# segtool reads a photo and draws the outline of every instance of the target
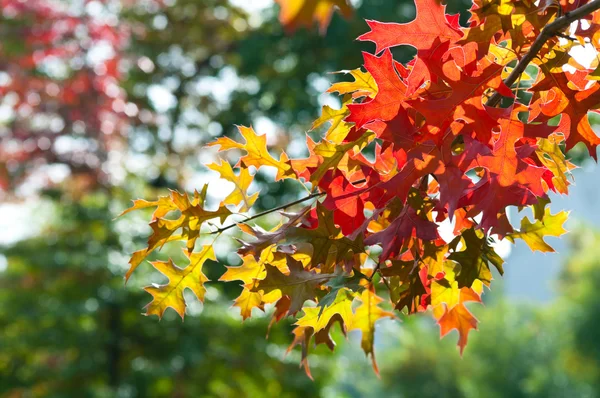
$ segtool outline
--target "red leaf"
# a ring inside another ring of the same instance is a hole
[[[371,31],[359,37],[358,40],[365,41],[373,41],[376,45],[376,51],[378,54],[382,50],[400,45],[410,45],[418,49],[418,51],[429,50],[437,38],[443,41],[457,42],[463,35],[456,27],[456,23],[449,23],[445,15],[445,7],[435,0],[416,0],[416,18],[411,22],[402,24],[398,23],[385,23],[369,20],[367,22]]]

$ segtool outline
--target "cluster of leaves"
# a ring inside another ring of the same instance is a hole
[[[302,345],[303,363],[308,373],[307,351],[315,343],[335,347],[329,332],[337,322],[343,331],[361,330],[363,350],[373,358],[373,336],[377,320],[396,316],[381,305],[387,304],[407,315],[431,309],[444,335],[457,328],[461,353],[466,344],[469,331],[479,323],[464,303],[480,302],[484,287],[490,287],[493,269],[503,274],[503,261],[494,250],[494,239],[524,240],[532,250],[553,251],[543,238],[563,235],[567,212],[550,213],[548,193],[567,194],[573,165],[565,158],[565,152],[582,142],[593,157],[600,140],[591,129],[587,114],[600,105],[600,87],[593,68],[582,67],[569,53],[574,46],[583,46],[597,52],[600,47],[600,1],[558,4],[523,0],[477,0],[468,27],[460,27],[457,15],[446,15],[444,6],[433,0],[416,0],[417,18],[408,24],[367,21],[371,30],[358,39],[376,43],[376,54],[364,53],[364,68],[348,72],[355,80],[335,84],[328,90],[342,95],[342,109],[325,108],[313,128],[330,123],[324,137],[317,143],[307,136],[308,158],[290,160],[284,152],[277,160],[268,150],[265,136],[256,134],[252,128],[240,127],[241,142],[223,137],[208,145],[244,153],[235,166],[237,175],[227,161],[208,166],[237,187],[215,210],[205,209],[206,186],[191,199],[177,192],[153,202],[137,200],[130,210],[155,207],[148,247],[133,254],[127,278],[150,252],[173,240],[185,240],[190,264],[181,269],[169,261],[152,264],[170,280],[167,284],[145,288],[154,297],[146,312],[160,316],[171,306],[183,317],[185,311],[184,288],[190,288],[201,301],[204,296],[203,264],[216,258],[211,244],[194,251],[196,241],[202,233],[218,238],[227,230],[235,227],[245,234],[238,251],[243,265],[229,268],[220,280],[243,282],[244,289],[235,304],[246,319],[254,309],[274,304],[273,321],[299,314],[291,346]],[[276,169],[276,180],[293,179],[310,191],[310,195],[285,207],[316,199],[313,204],[293,213],[283,213],[285,220],[268,232],[250,224],[263,212],[239,221],[234,215],[248,212],[257,196],[248,194],[253,170],[265,167]],[[417,49],[417,56],[405,65],[394,60],[390,48],[407,44]],[[524,216],[518,229],[509,222],[507,208],[533,208],[533,221]],[[572,29],[570,23],[583,17],[588,21]],[[440,237],[440,228],[452,231],[451,236]],[[225,227],[209,223],[216,219]]]
[[[249,17],[240,8],[231,6],[224,0],[211,1],[197,9],[194,2],[165,3],[161,0],[151,0],[146,2],[85,0],[75,5],[47,0],[31,1],[3,0],[1,22],[2,53],[0,92],[9,115],[3,118],[0,128],[0,197],[18,196],[21,187],[32,180],[42,188],[56,188],[53,179],[47,177],[48,164],[66,166],[72,174],[72,179],[81,191],[108,184],[110,178],[102,168],[110,151],[122,149],[126,141],[135,139],[132,129],[142,126],[141,130],[154,130],[158,123],[166,125],[164,116],[154,114],[141,84],[146,79],[160,82],[161,67],[154,52],[162,46],[190,46],[198,55],[197,47],[206,47],[220,56],[233,51],[242,35],[231,33],[233,24],[215,23],[205,24],[198,34],[204,38],[204,31],[217,32],[221,39],[217,43],[193,39],[191,46],[180,39],[185,36],[188,42],[193,35],[181,20],[182,14],[189,19],[196,18],[196,13],[211,15],[215,6],[244,21]],[[280,23],[290,32],[302,26],[310,27],[316,21],[324,33],[335,9],[339,9],[345,17],[351,15],[352,10],[344,0],[293,0],[280,3]],[[158,15],[168,19],[170,35],[156,29],[148,21]],[[204,74],[210,55],[198,56],[196,71],[188,79]],[[178,99],[185,94],[183,89],[175,93]],[[187,13],[180,12],[189,5]]]

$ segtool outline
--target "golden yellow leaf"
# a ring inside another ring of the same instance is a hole
[[[336,72],[337,73],[344,73],[349,74],[354,78],[354,82],[342,82],[334,83],[326,92],[331,93],[348,94],[352,93],[352,98],[357,98],[366,96],[372,98],[378,93],[378,88],[372,76],[368,71],[364,72],[360,69],[354,69],[356,70]]]
[[[378,368],[375,358],[374,347],[375,325],[378,320],[386,317],[395,318],[393,313],[382,309],[378,306],[384,300],[377,296],[373,290],[365,289],[360,296],[361,304],[356,310],[353,317],[351,330],[360,330],[362,333],[361,346],[366,355],[370,355],[374,369],[378,374]]]
[[[126,282],[138,266],[151,252],[169,242],[179,240],[187,240],[188,253],[192,251],[199,234],[202,223],[212,219],[218,218],[223,222],[231,213],[225,206],[221,206],[215,211],[207,211],[203,209],[207,191],[207,185],[205,185],[201,192],[195,191],[191,201],[187,194],[182,194],[176,191],[171,191],[170,196],[161,197],[156,201],[136,200],[131,208],[124,211],[122,215],[134,210],[152,207],[156,207],[150,226],[153,232],[149,238],[147,248],[134,252],[129,262],[130,267],[125,276]],[[181,213],[179,218],[175,220],[162,218],[172,211],[177,211]],[[180,234],[174,235],[176,231],[182,229]]]
[[[219,151],[234,149],[240,149],[246,151],[246,155],[241,157],[240,162],[248,166],[253,166],[258,169],[262,166],[269,166],[277,168],[276,180],[287,178],[296,178],[285,151],[281,154],[280,160],[276,160],[267,150],[266,135],[258,135],[252,127],[238,126],[238,130],[247,143],[243,144],[226,137],[222,137],[206,145],[209,146],[220,146]]]
[[[519,231],[509,234],[506,238],[513,242],[517,238],[521,239],[526,242],[532,251],[551,252],[556,251],[544,241],[544,237],[548,236],[559,237],[567,232],[562,225],[568,220],[569,212],[562,211],[554,215],[551,215],[550,208],[546,208],[542,220],[536,220],[535,223],[531,223],[528,217],[524,217],[521,221],[521,227]]]
[[[325,136],[326,140],[330,141],[336,144],[340,144],[347,136],[352,126],[352,124],[344,122],[344,120],[349,113],[347,107],[343,106],[341,109],[337,110],[325,105],[322,109],[322,115],[312,124],[311,131],[328,122],[332,122]]]
[[[219,173],[222,178],[233,183],[235,186],[233,191],[227,196],[223,202],[226,205],[232,205],[237,206],[242,203],[242,205],[239,211],[244,212],[248,211],[252,207],[258,196],[258,192],[248,196],[248,189],[253,180],[253,177],[247,168],[241,166],[239,175],[235,174],[230,164],[226,162],[214,163],[207,166],[210,169]]]
[[[279,17],[281,22],[287,30],[292,31],[302,26],[310,28],[315,21],[317,20],[321,33],[325,32],[330,21],[335,8],[339,9],[342,15],[347,17],[352,14],[352,9],[348,4],[347,0],[276,0],[279,4],[281,8]]]
[[[133,206],[123,211],[118,217],[120,217],[132,211],[140,209],[152,207],[157,207],[152,216],[152,220],[163,217],[171,211],[177,210],[177,206],[173,202],[170,196],[160,196],[157,201],[148,201],[141,199],[133,200]]]
[[[538,139],[536,153],[541,163],[552,172],[553,176],[552,181],[555,188],[560,194],[568,194],[568,187],[570,183],[568,179],[568,173],[575,168],[575,165],[568,161],[556,141],[552,139]]]
[[[456,274],[460,272],[460,266],[458,263],[451,261],[444,261],[442,268],[442,272],[446,274],[443,278],[434,278],[431,283],[431,306],[436,307],[443,303],[450,310],[460,302],[460,289],[456,280]]]
[[[203,302],[206,290],[204,284],[208,279],[202,271],[202,267],[207,260],[216,260],[212,245],[209,246],[204,246],[200,252],[189,254],[185,252],[190,261],[189,265],[182,269],[176,266],[170,258],[167,262],[158,261],[151,263],[155,268],[168,278],[168,283],[163,285],[154,285],[143,288],[153,296],[153,300],[146,306],[146,315],[156,315],[161,318],[167,308],[171,307],[184,319],[186,305],[183,293],[186,288],[191,290],[199,300]]]
[[[316,333],[326,328],[332,318],[336,314],[340,316],[347,331],[352,325],[353,315],[351,305],[352,305],[353,297],[347,289],[341,289],[332,304],[324,308],[322,307],[303,307],[304,314],[305,315],[294,324],[300,327],[311,327],[315,333]]]
[[[348,171],[346,162],[343,161],[348,159],[350,150],[358,154],[375,136],[372,132],[367,132],[355,141],[344,144],[338,144],[324,140],[317,144],[314,148],[314,153],[320,157],[321,161],[319,165],[310,177],[310,182],[319,182],[328,170],[341,167]]]
[[[240,313],[244,321],[251,316],[253,308],[258,308],[262,310],[264,309],[262,297],[262,293],[258,292],[253,292],[245,288],[240,295],[236,298],[234,302],[234,306],[240,308]]]

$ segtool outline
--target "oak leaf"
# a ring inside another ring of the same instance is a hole
[[[247,168],[240,168],[240,171],[238,175],[235,174],[230,164],[226,162],[214,163],[207,166],[210,169],[219,173],[222,178],[233,183],[234,185],[234,190],[224,199],[223,204],[237,206],[241,204],[239,211],[244,212],[248,211],[253,205],[257,198],[259,193],[257,192],[251,195],[248,195],[248,189],[253,180],[253,177]]]
[[[146,315],[157,315],[161,318],[167,308],[171,307],[184,319],[186,305],[183,293],[185,289],[190,289],[196,296],[203,303],[206,290],[204,284],[208,279],[202,271],[202,267],[207,260],[216,260],[212,246],[204,246],[200,252],[190,254],[185,251],[184,252],[189,258],[190,263],[183,269],[176,266],[170,259],[166,262],[158,261],[151,264],[169,280],[167,284],[150,286],[143,288],[153,296],[153,300],[146,306]]]
[[[350,330],[360,330],[362,334],[361,342],[361,346],[366,355],[371,357],[373,367],[376,373],[379,373],[375,357],[374,347],[375,329],[376,324],[380,319],[389,318],[394,319],[395,315],[391,312],[384,310],[379,306],[384,300],[376,295],[371,289],[365,289],[360,297],[361,305],[356,310],[353,317]]]
[[[330,321],[335,315],[339,315],[342,324],[346,331],[352,326],[353,315],[352,306],[353,296],[345,289],[338,290],[338,292],[334,301],[325,307],[303,307],[304,316],[298,319],[298,321],[294,324],[301,327],[311,327],[315,333],[324,329],[328,326]]]
[[[410,45],[414,47],[419,51],[426,51],[430,49],[433,43],[437,40],[455,42],[461,38],[462,34],[459,29],[451,25],[446,17],[445,10],[445,6],[441,5],[437,0],[415,0],[416,16],[414,20],[408,23],[385,23],[369,20],[367,22],[371,31],[359,37],[358,40],[367,41],[373,41],[376,45],[376,52],[378,53],[388,48],[400,45]]]
[[[276,0],[279,4],[281,8],[279,18],[281,22],[289,32],[296,30],[299,27],[312,27],[314,20],[318,22],[320,32],[325,33],[332,17],[335,8],[337,8],[344,17],[350,17],[352,14],[352,9],[346,0]]]
[[[434,316],[438,319],[438,323],[440,327],[441,338],[456,328],[459,334],[458,344],[461,356],[467,343],[470,330],[477,329],[478,321],[472,313],[465,306],[465,302],[481,302],[480,295],[472,289],[466,287],[461,289],[460,294],[460,302],[450,309],[443,304],[434,309]]]
[[[555,251],[552,247],[545,242],[544,237],[548,236],[559,237],[567,232],[562,225],[568,220],[568,212],[562,211],[554,215],[551,215],[550,208],[546,208],[542,220],[536,220],[532,224],[528,217],[521,219],[521,226],[519,231],[511,234],[507,235],[507,239],[513,242],[518,238],[523,240],[530,247],[532,251],[551,252]]]
[[[255,166],[257,169],[263,166],[268,166],[276,168],[277,172],[276,180],[287,178],[296,178],[291,165],[285,152],[282,153],[278,161],[268,152],[267,148],[266,135],[258,135],[252,127],[238,126],[238,130],[246,142],[243,144],[237,142],[227,137],[222,137],[213,142],[207,144],[208,147],[213,146],[220,146],[219,152],[231,149],[240,149],[246,151],[247,154],[241,157],[239,162],[247,166]]]
[[[261,291],[265,293],[269,293],[275,290],[281,291],[281,294],[288,296],[291,301],[288,314],[292,315],[299,311],[306,300],[314,300],[317,294],[316,290],[317,286],[326,282],[335,276],[334,274],[319,274],[313,271],[306,271],[300,262],[296,260],[292,257],[288,256],[287,262],[289,270],[289,274],[282,273],[280,269],[270,264],[265,264],[266,275],[263,280],[258,281],[251,291],[256,292]]]
[[[373,97],[377,94],[378,88],[372,76],[369,72],[363,72],[360,68],[348,71],[341,71],[336,73],[350,74],[354,78],[354,82],[340,82],[332,84],[330,88],[326,91],[329,93],[348,94],[352,94],[352,98],[369,97]]]

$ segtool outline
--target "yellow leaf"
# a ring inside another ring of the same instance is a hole
[[[135,270],[150,253],[151,251],[147,249],[142,249],[137,251],[133,253],[129,261],[130,267],[126,274],[125,279],[127,283],[132,274]],[[183,235],[177,235],[175,236],[171,236],[162,241],[159,242],[157,246],[161,246],[170,241],[174,241],[184,239]]]
[[[152,216],[152,220],[163,217],[171,211],[177,210],[177,206],[172,202],[171,197],[167,196],[163,196],[159,197],[157,201],[152,201],[152,202],[141,199],[133,200],[133,206],[123,211],[118,217],[120,217],[132,211],[145,208],[152,207],[157,207]]]
[[[364,72],[360,69],[357,69],[349,71],[336,72],[341,73],[349,74],[354,78],[354,82],[341,82],[335,83],[326,91],[329,93],[347,94],[352,93],[352,98],[357,98],[366,96],[372,98],[377,94],[378,90],[377,84],[369,72]]]
[[[184,319],[186,305],[183,293],[186,288],[190,289],[196,296],[203,303],[206,290],[204,284],[208,279],[202,271],[202,267],[207,260],[216,260],[212,246],[204,246],[200,252],[190,254],[186,253],[190,261],[189,265],[182,269],[173,264],[171,259],[167,262],[158,261],[151,263],[155,268],[168,278],[168,283],[163,285],[154,285],[143,288],[153,296],[153,300],[146,306],[146,315],[156,315],[161,318],[167,308],[171,307]]]
[[[219,151],[234,149],[240,149],[246,151],[246,155],[241,157],[240,161],[247,166],[253,166],[258,169],[262,166],[269,166],[277,168],[276,180],[287,178],[295,178],[295,175],[284,151],[278,161],[267,151],[266,135],[259,135],[250,127],[238,126],[238,130],[247,143],[243,144],[226,137],[222,137],[206,145],[213,146],[220,145]]]
[[[245,283],[244,289],[238,298],[234,301],[234,306],[239,307],[244,320],[251,316],[251,309],[257,307],[264,311],[264,304],[273,302],[279,299],[281,295],[280,291],[275,291],[265,294],[261,291],[252,291],[257,282],[264,279],[267,274],[265,266],[267,263],[277,267],[282,271],[287,271],[287,264],[283,253],[276,252],[276,246],[272,245],[263,250],[258,261],[250,254],[244,256],[242,265],[237,267],[227,267],[227,271],[220,277],[219,281],[230,281],[239,280]]]
[[[552,181],[555,188],[560,194],[568,194],[568,187],[570,183],[567,176],[569,172],[576,167],[566,159],[558,144],[555,140],[547,139],[538,139],[536,153],[541,163],[549,170],[553,173]]]
[[[343,16],[347,17],[352,14],[352,9],[346,0],[276,0],[279,4],[281,8],[279,18],[282,23],[290,32],[301,26],[307,27],[311,27],[314,21],[318,22],[321,33],[324,33],[330,21],[335,8],[338,8]]]
[[[151,207],[157,207],[150,225],[153,232],[148,240],[147,248],[134,252],[129,262],[130,268],[126,274],[126,282],[140,264],[151,252],[169,242],[177,240],[187,240],[188,253],[192,252],[200,232],[202,224],[206,221],[218,218],[222,223],[232,212],[222,205],[215,211],[208,211],[203,208],[207,192],[207,185],[205,185],[201,192],[195,191],[192,201],[186,194],[182,194],[176,191],[171,191],[170,197],[161,197],[156,201],[152,202],[141,200],[136,200],[131,208],[124,211],[122,215],[134,210]],[[179,219],[173,220],[162,218],[172,211],[180,211]],[[176,231],[182,229],[180,234],[174,235]]]
[[[434,278],[431,283],[431,304],[434,308],[443,303],[450,309],[454,308],[460,301],[460,289],[456,280],[456,274],[460,272],[460,266],[458,263],[451,261],[444,261],[442,270],[446,275],[440,279]]]
[[[329,141],[339,145],[347,136],[352,126],[351,124],[344,122],[344,120],[349,113],[349,110],[344,105],[340,110],[336,110],[326,105],[322,107],[322,115],[312,124],[311,131],[328,122],[332,123],[326,134],[325,138]]]
[[[181,213],[180,217],[174,220],[159,218],[150,223],[153,232],[148,241],[148,254],[168,241],[173,240],[171,237],[175,231],[181,228],[182,232],[181,236],[187,239],[187,246],[188,252],[191,252],[199,235],[202,224],[206,221],[217,218],[223,223],[227,217],[233,213],[222,204],[216,211],[208,211],[203,208],[203,204],[196,200],[190,202],[187,195],[173,191],[171,197],[173,202]]]
[[[378,369],[375,358],[374,349],[375,324],[378,320],[386,317],[395,318],[394,313],[380,309],[379,304],[384,300],[379,297],[371,289],[365,289],[362,293],[360,299],[362,303],[356,310],[352,322],[352,330],[360,330],[362,333],[361,347],[367,356],[371,356],[373,367],[378,374]]]
[[[503,47],[496,44],[490,44],[490,48],[489,50],[490,54],[494,55],[495,59],[495,62],[501,65],[508,65],[512,61],[517,59],[517,55],[515,51],[508,47]]]
[[[248,196],[248,189],[253,180],[253,177],[247,168],[241,167],[238,175],[235,174],[231,166],[228,162],[220,162],[219,164],[215,163],[206,166],[210,169],[219,173],[222,178],[233,183],[235,186],[234,190],[227,196],[223,202],[226,205],[232,205],[237,206],[242,203],[242,205],[239,211],[244,212],[248,211],[252,207],[258,196],[258,191],[252,195]]]
[[[234,306],[240,308],[240,313],[244,321],[251,316],[253,308],[258,308],[264,311],[264,307],[262,297],[262,293],[258,292],[253,292],[245,288],[240,295],[240,296],[236,298],[234,302]]]
[[[569,212],[562,211],[554,215],[551,215],[550,208],[546,208],[542,220],[537,220],[532,224],[527,217],[522,219],[520,231],[507,235],[508,239],[513,242],[517,237],[526,242],[532,251],[551,252],[556,251],[544,241],[544,237],[548,236],[559,237],[567,232],[562,225],[567,221]]]
[[[352,296],[347,289],[341,289],[332,304],[324,308],[320,307],[303,307],[304,314],[305,315],[294,324],[300,327],[311,327],[315,333],[319,332],[327,327],[331,319],[336,315],[340,316],[346,329],[351,328],[353,316],[351,305],[353,300]]]
[[[320,157],[321,161],[319,165],[310,177],[310,181],[315,183],[321,180],[328,170],[337,168],[340,164],[345,165],[343,159],[347,159],[351,150],[355,153],[359,152],[374,138],[374,134],[368,131],[355,141],[344,144],[337,144],[324,140],[317,144],[314,148],[314,153]]]
[[[271,245],[262,250],[258,262],[252,254],[249,254],[242,257],[243,262],[241,266],[235,267],[227,267],[227,271],[220,277],[219,281],[230,281],[239,280],[247,284],[253,284],[255,281],[265,279],[266,273],[265,264],[270,264],[275,266],[282,271],[286,271],[287,265],[285,259],[282,253],[276,253],[276,245]]]

